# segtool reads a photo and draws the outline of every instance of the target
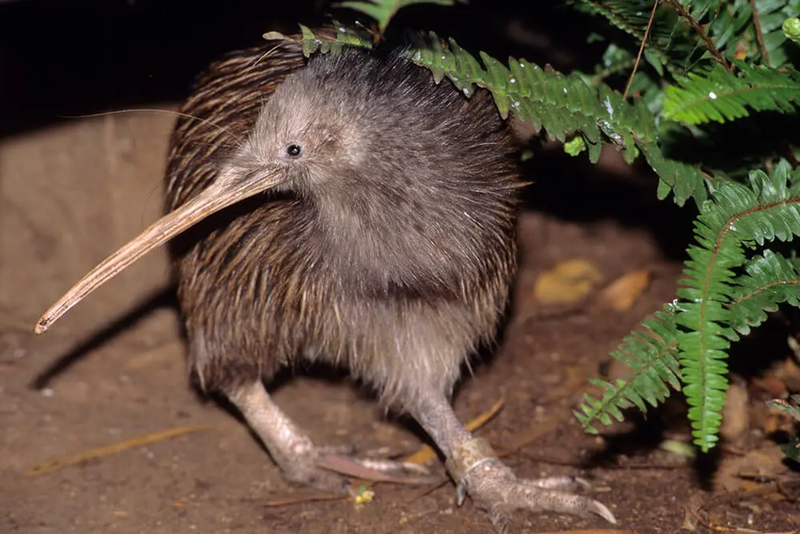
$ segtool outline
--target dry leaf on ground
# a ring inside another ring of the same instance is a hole
[[[543,304],[568,304],[573,303],[584,297],[596,286],[602,281],[602,276],[598,268],[587,260],[576,258],[559,263],[553,268],[544,272],[537,278],[534,288],[534,297]]]
[[[788,467],[783,463],[784,455],[776,444],[770,444],[762,448],[753,450],[742,456],[736,456],[728,455],[724,456],[714,478],[714,489],[719,491],[733,492],[748,488],[749,481],[740,475],[745,474],[757,474],[766,477],[776,477],[788,472]]]
[[[605,306],[616,311],[624,311],[630,309],[641,294],[647,287],[651,279],[651,272],[649,268],[645,268],[629,272],[617,279],[605,288],[600,296],[600,302]]]

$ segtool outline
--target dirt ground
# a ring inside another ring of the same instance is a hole
[[[452,485],[429,487],[377,484],[373,501],[357,508],[352,500],[302,501],[310,492],[288,485],[244,424],[215,401],[201,398],[189,385],[164,250],[151,254],[83,302],[42,337],[29,333],[40,313],[98,261],[157,217],[160,210],[160,178],[172,117],[145,113],[70,121],[0,141],[0,234],[2,255],[0,316],[0,532],[34,534],[114,532],[118,533],[433,532],[491,532],[487,519],[468,501],[457,509]],[[605,427],[601,437],[585,435],[571,414],[588,382],[608,361],[608,354],[643,317],[673,298],[680,271],[673,242],[687,239],[688,228],[672,204],[656,202],[653,182],[613,178],[621,170],[610,162],[607,175],[569,182],[583,189],[568,194],[559,175],[541,179],[533,186],[532,203],[520,221],[521,267],[512,318],[495,356],[463,381],[454,403],[461,418],[470,420],[505,398],[502,411],[477,432],[502,449],[512,449],[506,459],[521,477],[579,474],[591,481],[593,494],[617,515],[620,530],[646,533],[677,532],[684,525],[704,531],[685,510],[696,509],[708,524],[773,532],[800,529],[800,508],[783,494],[754,492],[739,499],[722,499],[712,462],[688,462],[658,446],[665,438],[687,441],[681,405],[649,414],[648,420]],[[320,443],[355,443],[361,448],[396,456],[415,452],[427,439],[405,421],[384,418],[369,397],[346,381],[317,375],[285,376],[273,390],[278,403]],[[543,271],[571,258],[585,258],[600,270],[603,285],[632,270],[649,267],[653,281],[626,312],[614,312],[600,304],[596,292],[570,306],[543,305],[532,297],[533,283]],[[604,522],[549,514],[518,513],[515,526],[529,532],[612,528]],[[71,457],[147,435],[193,426],[205,428],[70,464]],[[754,429],[742,451],[717,454],[716,463],[754,451],[774,459],[778,447]],[[581,207],[581,196],[593,198],[602,211]],[[30,473],[30,469],[55,460],[67,463]],[[442,475],[438,459],[430,467]]]

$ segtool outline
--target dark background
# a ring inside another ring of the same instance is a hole
[[[196,2],[181,0],[0,0],[0,137],[59,120],[59,116],[83,114],[163,102],[178,102],[186,95],[193,77],[211,60],[226,50],[260,43],[264,31],[296,32],[298,22],[310,25],[330,12],[345,23],[354,13],[348,10],[331,10],[328,1],[312,0],[271,1],[257,0],[227,0],[223,2]],[[452,36],[473,52],[480,48],[501,58],[510,53],[541,64],[549,62],[561,70],[590,66],[606,45],[586,45],[591,23],[603,28],[603,21],[577,15],[573,10],[553,1],[529,2],[527,7],[516,1],[475,1],[455,7],[419,6],[401,10],[392,25],[434,30],[443,35]]]

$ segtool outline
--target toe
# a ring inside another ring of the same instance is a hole
[[[319,467],[351,477],[367,480],[411,484],[428,484],[440,480],[433,477],[420,477],[420,466],[399,462],[394,462],[378,460],[363,460],[339,456],[326,456],[318,459],[316,463]],[[408,473],[416,474],[418,476],[407,476]],[[428,472],[422,468],[424,473]]]
[[[581,489],[590,489],[591,485],[583,478],[571,476],[565,476],[563,477],[551,477],[539,479],[524,479],[518,481],[522,484],[541,489],[565,491],[566,492],[572,492]]]
[[[370,469],[386,473],[401,474],[406,474],[429,475],[430,471],[425,466],[409,462],[387,460],[375,459],[355,459],[354,461]]]
[[[323,469],[312,465],[298,464],[294,464],[284,470],[284,476],[288,481],[321,491],[336,494],[346,494],[350,487],[350,481],[346,478],[335,472]]]

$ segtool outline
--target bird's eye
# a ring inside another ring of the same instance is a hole
[[[302,152],[302,148],[300,145],[296,144],[291,144],[287,146],[286,151],[288,155],[292,157],[296,157],[300,156]]]

